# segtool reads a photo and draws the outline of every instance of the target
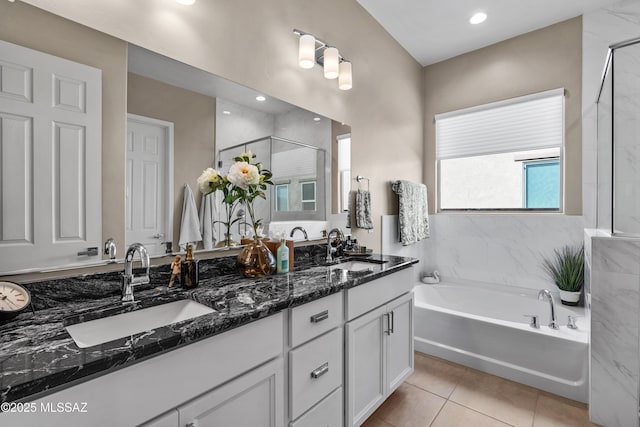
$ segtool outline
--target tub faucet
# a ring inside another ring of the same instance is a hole
[[[553,296],[549,290],[545,289],[539,291],[538,295],[538,299],[544,301],[545,299],[549,301],[551,316],[551,321],[548,326],[553,329],[559,329],[559,326],[557,322],[555,311],[555,302]]]
[[[133,290],[133,286],[141,284],[147,284],[150,282],[149,275],[149,266],[150,262],[148,253],[145,247],[140,243],[133,243],[128,247],[125,257],[125,267],[124,271],[121,292],[122,290],[122,296],[121,300],[124,302],[134,302]],[[141,262],[143,268],[146,268],[146,272],[144,276],[134,277],[133,272],[133,259],[137,251],[140,255]]]
[[[327,262],[332,262],[334,254],[337,252],[337,248],[332,247],[332,236],[335,232],[337,238],[342,242],[344,238],[342,231],[338,228],[332,228],[327,234],[327,254],[326,258]]]
[[[293,228],[290,233],[290,237],[293,238],[295,231],[299,231],[298,230],[302,232],[305,240],[308,240],[308,236],[307,232],[304,228],[300,226],[297,226]]]

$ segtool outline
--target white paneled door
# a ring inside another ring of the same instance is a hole
[[[0,41],[0,272],[73,264],[100,259],[99,255],[90,256],[85,253],[89,247],[101,248],[101,104],[101,70],[9,43]]]
[[[127,168],[126,201],[126,246],[138,242],[144,244],[150,255],[164,254],[166,247],[163,242],[172,240],[172,217],[171,213],[172,189],[172,179],[173,123],[130,114],[128,118],[127,131]]]

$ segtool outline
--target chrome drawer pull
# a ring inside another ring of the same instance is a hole
[[[312,378],[316,379],[325,374],[329,371],[329,370],[328,362],[314,370],[310,374]]]
[[[321,321],[325,320],[329,318],[329,315],[328,310],[325,310],[325,311],[318,313],[312,316],[310,316],[310,322],[313,323],[317,323]]]

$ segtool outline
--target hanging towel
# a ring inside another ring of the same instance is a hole
[[[373,229],[373,225],[371,207],[371,198],[369,190],[364,190],[358,189],[356,194],[355,203],[355,211],[356,227],[369,230]]]
[[[193,194],[191,189],[188,184],[185,184],[184,191],[184,197],[179,240],[179,245],[182,250],[186,250],[187,243],[196,243],[202,240],[202,237],[200,233],[200,224]]]
[[[425,185],[401,180],[392,183],[392,189],[399,197],[399,238],[403,245],[409,245],[421,240],[429,237],[429,227],[427,197],[427,189]]]
[[[212,249],[216,240],[213,223],[215,217],[214,208],[215,210],[214,198],[216,193],[211,193],[207,195],[203,194],[201,203],[199,219],[200,219],[200,231],[202,236],[203,248],[206,249]]]

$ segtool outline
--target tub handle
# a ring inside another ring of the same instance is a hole
[[[529,326],[536,329],[540,327],[539,322],[539,316],[537,315],[524,315],[524,317],[529,317],[530,319]]]
[[[570,330],[571,329],[577,330],[578,328],[576,321],[577,317],[581,317],[579,316],[568,315],[568,322],[567,326]]]

